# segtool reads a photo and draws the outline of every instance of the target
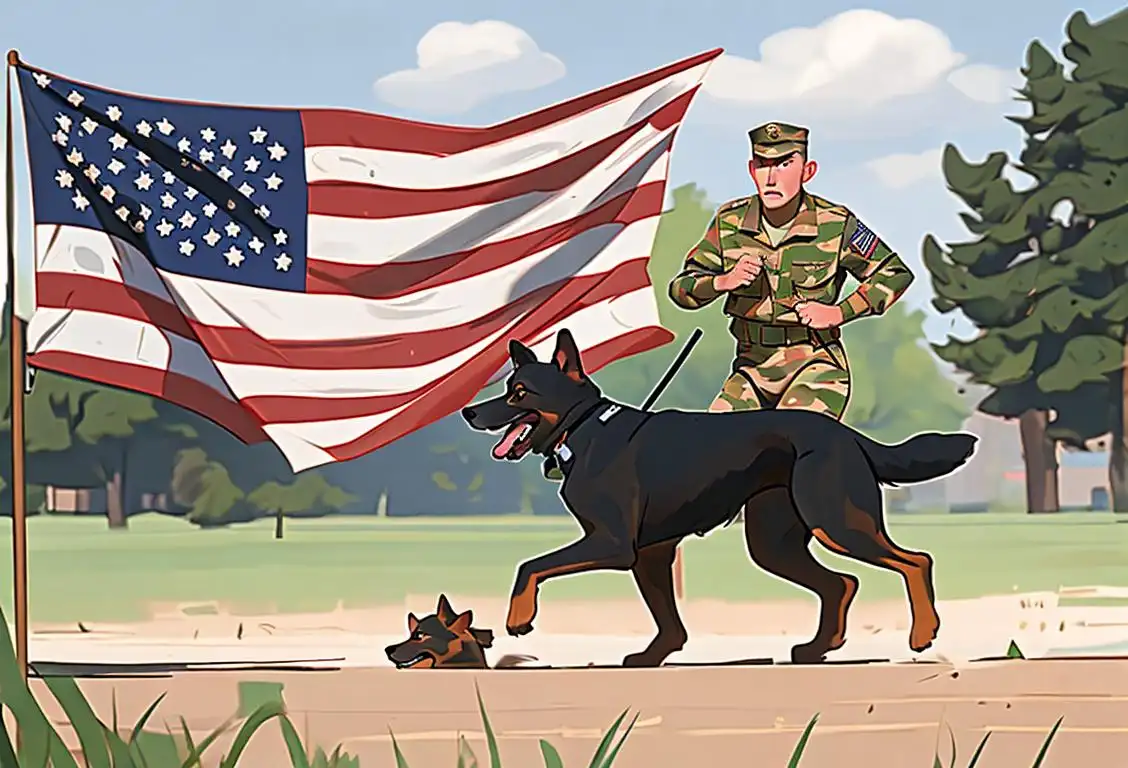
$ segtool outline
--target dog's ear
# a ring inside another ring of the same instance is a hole
[[[440,594],[437,604],[436,614],[444,624],[449,625],[457,616],[445,594]]]
[[[510,339],[508,346],[509,354],[515,368],[524,365],[536,363],[538,362],[534,352],[520,341],[516,339]]]
[[[578,348],[572,335],[568,329],[562,329],[557,333],[556,345],[553,357],[554,364],[563,372],[571,378],[578,382],[585,378]]]
[[[456,634],[461,634],[469,630],[473,619],[472,611],[468,611],[457,616],[454,620],[448,627],[450,631]]]
[[[414,633],[417,628],[419,624],[419,620],[413,613],[409,612],[407,619],[407,624],[409,633]]]

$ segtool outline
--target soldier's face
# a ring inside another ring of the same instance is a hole
[[[804,184],[813,178],[817,170],[817,163],[797,152],[780,158],[764,158],[757,156],[749,163],[749,170],[755,183],[762,206],[771,209],[780,208],[792,202],[799,194]]]

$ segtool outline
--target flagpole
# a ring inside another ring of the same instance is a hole
[[[9,322],[11,412],[11,477],[15,626],[15,641],[17,661],[24,682],[28,676],[28,605],[26,500],[24,419],[25,367],[24,352],[25,332],[24,323],[15,312],[16,286],[16,260],[14,150],[12,71],[20,63],[17,50],[10,50],[7,55],[6,84],[6,199],[7,261],[8,275],[5,311]]]

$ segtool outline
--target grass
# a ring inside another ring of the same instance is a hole
[[[29,520],[29,569],[31,617],[33,622],[130,621],[145,618],[153,602],[221,601],[243,611],[329,611],[341,601],[349,607],[402,602],[406,594],[438,594],[456,583],[465,595],[507,595],[518,562],[571,541],[578,532],[572,520],[519,517],[444,519],[336,518],[288,521],[286,539],[274,540],[272,520],[222,530],[200,531],[177,519],[149,515],[132,518],[129,532],[108,531],[104,519],[38,516]],[[1110,513],[1072,513],[1050,516],[987,513],[970,515],[918,514],[891,516],[892,535],[905,546],[924,549],[934,554],[939,598],[954,599],[1021,590],[1053,590],[1062,585],[1128,583],[1128,527]],[[801,598],[804,594],[750,566],[739,526],[684,543],[688,597],[736,600]],[[629,574],[601,573],[551,581],[541,592],[547,604],[559,599],[636,598]],[[822,560],[865,577],[862,599],[900,599],[904,590],[899,577],[820,552]],[[10,569],[9,529],[0,526],[0,574]],[[9,595],[0,605],[11,611]]]

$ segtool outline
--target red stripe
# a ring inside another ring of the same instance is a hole
[[[228,399],[197,379],[178,373],[61,351],[47,351],[28,356],[28,363],[33,366],[160,398],[196,413],[222,427],[244,442],[249,443],[263,442],[268,439],[256,418],[238,403]]]
[[[622,262],[609,272],[575,277],[544,286],[480,318],[455,327],[346,340],[268,341],[249,329],[209,326],[188,320],[174,305],[159,297],[111,281],[75,273],[39,273],[37,283],[37,304],[42,307],[82,310],[120,316],[152,324],[186,338],[199,340],[212,359],[228,363],[302,369],[381,369],[417,366],[443,359],[501,330],[523,314],[536,311],[539,305],[561,295],[573,296],[576,310],[650,285],[647,269],[648,256]],[[268,418],[265,423],[289,420],[283,411],[280,419]],[[575,311],[555,303],[556,312]],[[304,416],[293,420],[308,421]]]
[[[338,461],[346,461],[378,449],[405,435],[424,427],[456,411],[470,402],[485,385],[485,380],[475,380],[477,385],[464,386],[452,376],[441,382],[424,396],[424,400],[392,418],[379,427],[352,441],[326,450]],[[630,331],[592,348],[583,356],[584,369],[590,374],[618,359],[657,348],[675,339],[674,335],[664,328],[650,327]],[[502,344],[501,356],[490,356],[495,361],[500,360],[493,370],[499,369],[507,354]]]
[[[534,170],[495,180],[454,188],[410,189],[335,181],[314,181],[309,184],[308,208],[309,214],[353,218],[382,219],[427,214],[489,204],[536,192],[555,192],[573,184],[589,173],[648,124],[664,131],[682,121],[696,91],[696,87],[660,108],[645,121],[625,128],[579,151]]]
[[[295,423],[353,418],[389,411],[420,399],[432,398],[445,387],[458,386],[477,392],[488,383],[490,377],[507,362],[507,338],[516,338],[529,343],[544,330],[564,321],[579,309],[595,303],[591,297],[597,293],[607,296],[617,296],[650,284],[648,279],[639,277],[633,266],[631,270],[621,269],[602,275],[598,283],[576,279],[565,282],[549,296],[538,300],[535,307],[516,323],[503,338],[456,370],[437,381],[411,391],[358,397],[330,398],[311,396],[255,396],[242,398],[243,405],[257,415],[264,424]],[[434,347],[415,342],[416,360],[422,356],[432,359],[440,359],[473,344],[475,340],[453,331],[427,334]],[[366,367],[351,356],[354,367]],[[645,276],[645,260],[637,260],[641,265]],[[422,334],[411,334],[412,340]],[[436,356],[436,351],[447,352]],[[455,337],[449,342],[446,336]],[[477,335],[477,341],[485,337]]]
[[[325,261],[311,261],[307,266],[307,290],[312,293],[353,295],[374,299],[386,299],[447,285],[509,265],[526,257],[562,243],[594,227],[610,224],[628,225],[662,213],[666,181],[654,181],[635,188],[573,218],[526,234],[461,251],[409,262],[392,262],[376,265],[347,264]]]
[[[724,50],[715,49],[521,117],[491,127],[459,127],[418,122],[356,111],[321,109],[301,111],[305,146],[342,146],[443,156],[478,148],[510,139],[577,116],[686,70],[716,59]]]

